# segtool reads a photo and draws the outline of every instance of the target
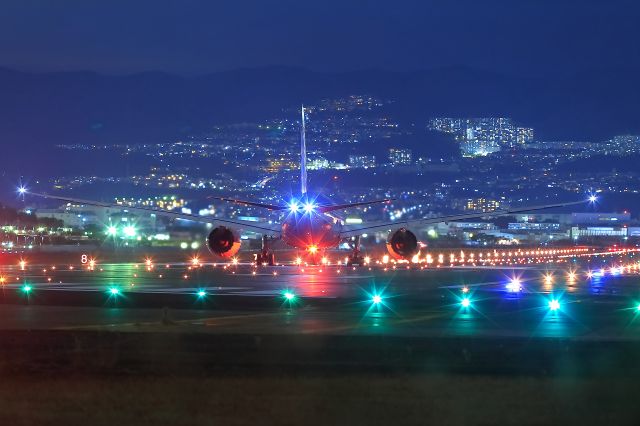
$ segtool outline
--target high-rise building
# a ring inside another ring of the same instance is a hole
[[[455,139],[459,142],[462,155],[468,157],[482,156],[497,152],[504,148],[513,148],[531,142],[533,138],[533,129],[516,126],[510,118],[504,117],[488,117],[486,118],[470,118],[466,119],[456,118],[434,118],[429,121],[428,128],[432,130],[455,135]]]
[[[389,151],[389,161],[392,166],[396,166],[411,165],[412,163],[412,152],[410,149],[402,148],[390,148]]]
[[[376,166],[376,159],[374,155],[349,155],[349,166],[352,168],[362,168],[366,169],[368,168],[372,168]]]
[[[522,145],[530,143],[532,143],[534,139],[534,132],[533,128],[518,127],[516,131],[516,141],[518,145]]]

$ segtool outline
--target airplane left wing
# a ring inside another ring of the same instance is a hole
[[[29,192],[25,192],[25,194],[45,198],[99,207],[120,209],[138,213],[149,214],[154,214],[181,220],[185,220],[215,225],[233,226],[237,228],[252,232],[264,234],[268,234],[272,236],[279,236],[281,230],[279,225],[272,225],[247,221],[199,216],[191,214],[180,213],[158,209],[139,207],[132,207],[111,203],[107,203],[61,196]]]
[[[478,218],[493,217],[517,213],[527,212],[552,208],[569,206],[588,203],[590,200],[583,200],[579,201],[517,208],[511,209],[497,210],[490,212],[477,212],[457,215],[453,215],[411,220],[380,223],[365,225],[345,225],[340,235],[344,238],[358,236],[364,233],[380,232],[400,228],[406,228],[417,227],[432,224]]]

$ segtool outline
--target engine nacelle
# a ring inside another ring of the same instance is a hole
[[[224,258],[229,258],[234,256],[239,250],[241,245],[241,241],[238,233],[231,229],[224,226],[220,226],[213,229],[208,236],[206,242],[208,249],[213,253]]]
[[[419,250],[418,241],[415,234],[405,228],[401,228],[391,232],[388,237],[386,245],[388,252],[393,258],[409,260],[413,258],[413,256],[417,254]]]

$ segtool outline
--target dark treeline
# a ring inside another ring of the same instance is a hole
[[[63,226],[63,221],[52,218],[39,218],[35,215],[21,212],[14,208],[1,204],[0,205],[0,225],[10,225],[29,228],[34,227],[43,226],[49,228],[58,228]]]

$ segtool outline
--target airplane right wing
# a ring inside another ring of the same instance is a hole
[[[26,195],[32,195],[45,198],[99,207],[126,210],[133,212],[148,214],[154,214],[171,218],[215,225],[231,226],[248,231],[257,233],[266,234],[273,236],[279,236],[281,231],[280,226],[254,222],[230,219],[216,218],[199,216],[191,214],[179,213],[165,210],[139,207],[132,207],[111,203],[107,203],[61,196],[29,192],[25,192]]]
[[[439,223],[486,217],[493,217],[512,214],[546,209],[558,207],[563,207],[587,203],[591,200],[581,200],[581,201],[543,205],[501,210],[497,210],[490,212],[478,212],[463,214],[411,220],[391,222],[367,225],[345,225],[341,234],[342,238],[347,238],[357,236],[366,233],[377,232],[400,228],[407,228]]]

